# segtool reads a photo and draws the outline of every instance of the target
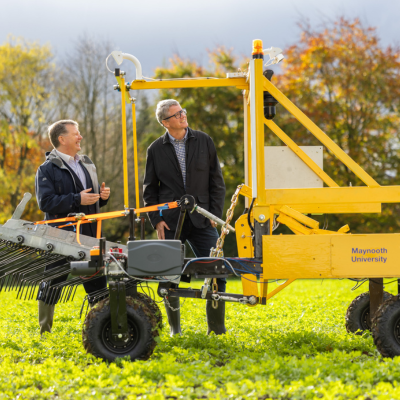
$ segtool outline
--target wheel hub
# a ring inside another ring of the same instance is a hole
[[[394,325],[394,336],[398,344],[400,345],[400,318],[398,318]]]
[[[116,341],[113,337],[112,332],[111,321],[107,322],[104,327],[101,334],[103,343],[108,349],[114,353],[124,354],[128,352],[136,346],[140,338],[139,330],[137,328],[134,322],[128,317],[128,339],[125,341]]]
[[[361,324],[364,330],[371,330],[370,313],[370,309],[368,306],[363,312],[361,316]]]

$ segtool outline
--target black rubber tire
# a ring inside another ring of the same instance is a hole
[[[370,304],[370,296],[369,292],[365,292],[355,298],[349,306],[347,310],[345,318],[346,322],[346,328],[347,332],[356,334],[361,335],[367,330],[371,331],[371,323],[369,318]],[[384,291],[383,296],[383,302],[393,297],[390,293]]]
[[[163,326],[162,314],[160,309],[158,305],[152,298],[145,294],[140,292],[137,292],[137,298],[143,301],[148,307],[155,317],[157,321],[157,328],[160,332],[162,330]]]
[[[84,347],[86,351],[103,360],[113,361],[118,357],[124,357],[129,356],[132,361],[137,360],[147,360],[153,352],[156,345],[155,337],[159,336],[157,326],[158,326],[156,318],[145,302],[137,298],[126,297],[127,306],[128,326],[131,335],[131,339],[127,343],[113,342],[111,334],[111,324],[109,298],[103,300],[90,310],[83,324],[82,337]]]
[[[372,321],[372,333],[375,345],[383,357],[389,357],[391,358],[400,355],[400,295],[396,295],[384,302],[378,309]]]

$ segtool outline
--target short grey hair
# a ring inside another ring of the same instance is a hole
[[[168,113],[171,106],[176,106],[174,105],[180,106],[179,102],[173,99],[166,99],[168,100],[163,100],[159,102],[158,102],[156,110],[156,117],[161,126],[165,127],[162,122],[162,120],[169,117]]]
[[[72,120],[61,120],[52,124],[48,129],[48,134],[50,141],[54,148],[58,148],[60,145],[59,139],[58,141],[59,136],[63,136],[67,134],[68,132],[66,125],[75,125],[76,127],[80,127],[76,121]]]

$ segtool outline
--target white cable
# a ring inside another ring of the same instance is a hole
[[[117,265],[124,273],[125,274],[129,277],[131,276],[128,274],[127,273],[119,263],[116,258],[111,254],[113,253],[109,253],[112,258],[113,258]]]
[[[153,81],[157,81],[157,79],[155,79],[143,76],[144,79],[147,79]]]
[[[275,59],[271,59],[269,60],[268,61],[268,62],[264,64],[264,67],[267,67],[274,64],[273,61]]]
[[[227,262],[230,267],[234,273],[237,277],[241,277],[241,276],[237,274],[233,267],[228,260],[224,259],[222,259],[226,262]]]
[[[198,257],[200,258],[195,258],[188,261],[185,265],[182,270],[182,274],[183,274],[186,268],[189,264],[198,260],[216,260],[221,259],[223,258],[213,257]]]
[[[277,224],[276,220],[277,216],[275,214],[273,222],[273,231],[275,231],[280,225],[279,221]]]
[[[139,278],[135,276],[131,276],[129,275],[130,277],[136,279],[134,280],[138,280],[146,282],[159,282],[166,283],[171,282],[170,280],[154,279],[145,279]]]
[[[108,61],[109,57],[113,54],[110,53],[107,57],[105,62],[107,70],[112,73],[114,74],[114,72],[109,69],[108,65]]]

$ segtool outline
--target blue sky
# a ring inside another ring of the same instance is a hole
[[[221,44],[234,49],[236,53],[246,55],[250,54],[252,40],[256,38],[264,40],[264,47],[277,46],[283,48],[298,40],[299,30],[296,24],[301,18],[308,18],[313,25],[343,15],[350,18],[359,17],[365,24],[377,27],[383,45],[397,44],[400,32],[400,1],[342,0],[319,1],[313,0],[282,0],[278,1],[252,0],[237,2],[222,0],[183,1],[179,0],[114,1],[108,0],[71,0],[67,1],[47,0],[15,0],[7,2],[3,0],[0,15],[0,36],[4,42],[8,34],[51,44],[56,57],[63,57],[72,50],[77,40],[84,34],[91,35],[97,39],[110,41],[115,49],[135,55],[141,61],[145,75],[152,76],[152,72],[155,67],[168,60],[173,53],[192,58],[203,64],[208,63],[207,50]]]

